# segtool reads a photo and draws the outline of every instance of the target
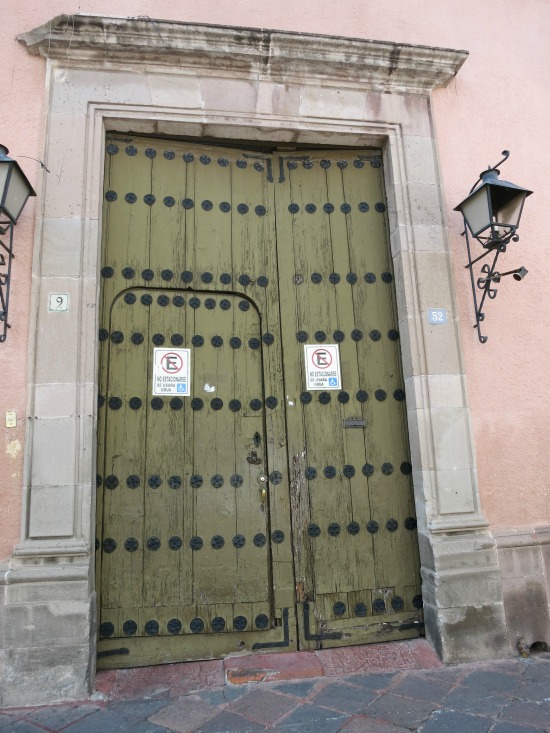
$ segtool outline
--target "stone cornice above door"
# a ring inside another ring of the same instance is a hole
[[[445,86],[456,74],[468,56],[468,51],[443,48],[303,33],[136,18],[121,18],[78,14],[58,16],[47,23],[17,38],[27,46],[29,53],[63,61],[68,66],[91,63],[110,64],[146,63],[181,68],[202,68],[248,78],[269,79],[285,82],[325,79],[370,90],[404,93],[427,94],[434,88]]]

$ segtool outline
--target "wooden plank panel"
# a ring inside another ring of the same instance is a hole
[[[226,207],[231,201],[231,169],[229,165],[219,165],[218,160],[228,161],[225,151],[206,148],[193,147],[194,160],[188,164],[189,173],[194,176],[194,195],[187,194],[194,202],[193,262],[194,286],[205,290],[218,288],[220,282],[219,278],[222,273],[231,273],[231,222],[236,213]],[[213,279],[211,283],[201,278],[206,273],[210,273]]]
[[[302,323],[301,312],[301,301],[292,289],[302,287],[307,274],[303,247],[296,247],[286,244],[294,242],[294,227],[297,215],[289,213],[288,207],[292,201],[291,185],[287,170],[288,156],[280,155],[275,158],[275,170],[279,169],[280,175],[275,202],[276,207],[278,267],[279,281],[289,293],[281,300],[281,318],[284,326],[281,330],[284,359],[284,392],[287,404],[286,414],[288,437],[288,456],[290,475],[290,499],[296,583],[296,599],[302,603],[314,591],[314,557],[313,542],[306,532],[311,521],[310,492],[312,483],[305,476],[305,469],[309,465],[306,455],[305,411],[299,397],[304,388],[303,346],[296,338],[296,333]]]
[[[341,590],[353,588],[355,559],[350,550],[346,529],[352,512],[347,480],[341,475],[345,460],[341,437],[342,425],[336,393],[332,391],[330,404],[321,404],[318,393],[313,393],[312,402],[302,408],[304,412],[307,452],[307,464],[316,468],[318,477],[310,483],[311,520],[322,528],[322,533],[312,547],[315,559],[315,586],[318,593],[329,592],[334,588]],[[328,197],[325,176],[320,174],[317,162],[305,161],[289,171],[291,204],[299,207],[298,212],[286,214],[294,217],[292,242],[278,242],[278,247],[293,247],[297,275],[303,276],[303,284],[281,283],[281,299],[283,303],[291,297],[295,297],[298,320],[294,326],[294,332],[305,331],[308,335],[307,343],[324,343],[314,337],[317,332],[324,331],[329,344],[338,320],[336,290],[337,286],[329,281],[329,276],[336,271],[331,244],[330,217],[323,209]],[[327,535],[328,524],[338,524],[343,529],[337,537]],[[323,473],[324,466],[333,466],[337,474],[332,478],[326,478]],[[303,361],[303,347],[297,341],[296,358]],[[320,282],[312,281],[312,276],[322,278]],[[287,249],[283,256],[291,256]],[[305,379],[301,389],[306,390]]]
[[[335,267],[343,279],[336,290],[338,301],[338,328],[346,335],[340,349],[343,366],[343,387],[349,396],[349,401],[340,407],[342,420],[364,417],[362,403],[357,400],[356,395],[361,386],[358,367],[360,343],[353,340],[351,334],[354,329],[362,329],[362,318],[357,322],[355,306],[358,291],[366,284],[358,271],[355,252],[357,246],[350,238],[348,227],[348,214],[341,211],[346,202],[344,187],[344,173],[352,163],[352,156],[339,154],[335,151],[330,157],[340,163],[344,162],[348,164],[344,169],[333,162],[327,170],[328,197],[336,209],[330,218]],[[366,531],[366,524],[370,518],[368,479],[361,469],[367,461],[365,447],[365,429],[342,429],[346,464],[353,466],[355,475],[348,479],[352,510],[350,520],[356,521],[360,526],[358,538],[352,542],[355,552],[354,574],[356,587],[371,587],[375,581],[372,537]]]
[[[391,267],[387,246],[373,246],[377,242],[385,242],[385,225],[383,184],[379,169],[366,165],[362,168],[349,168],[344,177],[346,196],[351,202],[350,227],[355,259],[376,275],[376,281],[356,290],[356,321],[366,337],[359,344],[359,361],[362,377],[370,396],[366,412],[370,428],[368,432],[367,461],[374,466],[375,472],[369,482],[372,514],[381,526],[377,536],[376,571],[376,583],[380,586],[395,585],[418,574],[418,556],[408,539],[403,523],[407,516],[413,516],[410,487],[405,484],[399,468],[408,455],[403,404],[394,397],[395,390],[403,389],[398,344],[389,338],[388,333],[396,327],[396,320]],[[357,190],[362,191],[369,208],[361,217],[356,212],[359,208]],[[363,259],[359,245],[362,241],[371,243],[368,260]],[[385,524],[391,518],[399,522],[399,529],[395,532],[387,531]],[[376,400],[376,391],[382,389],[387,393],[384,400]],[[378,341],[373,339],[373,331],[379,331]],[[392,470],[392,475],[385,475],[385,470]]]
[[[230,352],[226,333],[221,333],[212,313],[201,304],[194,312],[194,333],[204,339],[204,345],[193,349],[193,364],[196,389],[204,388],[199,394],[205,406],[194,414],[194,457],[195,471],[203,477],[204,483],[196,492],[197,532],[204,540],[204,548],[194,556],[194,595],[196,602],[209,603],[233,601],[234,597],[234,573],[235,551],[231,543],[236,532],[234,490],[230,483],[234,451],[232,426],[233,414],[227,405],[232,397],[232,376],[224,366],[225,354]],[[222,336],[225,346],[216,349],[210,341],[215,336]],[[223,546],[215,548],[212,544],[212,537],[223,537]],[[217,399],[223,402],[223,409],[215,409]],[[222,476],[223,486],[216,486],[217,476]]]
[[[112,335],[121,334],[122,343],[110,342],[106,411],[106,441],[103,468],[103,514],[104,540],[110,538],[118,543],[114,552],[103,551],[103,603],[105,607],[116,607],[141,599],[142,587],[141,567],[143,548],[143,497],[146,406],[133,410],[129,402],[135,397],[143,399],[147,370],[145,345],[132,343],[131,336],[136,333],[147,336],[146,309],[137,301],[128,304],[122,297],[117,297],[111,311],[110,331]],[[136,539],[140,546],[133,552],[125,549],[125,541],[130,538]],[[137,476],[140,485],[136,487],[130,476]]]
[[[172,409],[172,397],[153,397],[152,392],[152,368],[154,347],[170,347],[171,322],[176,312],[179,318],[180,311],[170,298],[168,305],[161,305],[168,296],[163,290],[150,290],[154,302],[150,305],[150,325],[147,343],[148,361],[148,378],[146,394],[147,414],[147,436],[145,478],[145,491],[146,505],[144,531],[145,550],[144,561],[144,603],[148,605],[161,605],[165,603],[190,602],[190,575],[181,550],[175,551],[170,548],[169,539],[173,536],[181,537],[183,521],[183,485],[182,466],[185,455],[186,437],[184,433],[183,409]],[[180,478],[180,487],[171,488],[170,483]],[[155,549],[156,537],[161,545]],[[165,339],[161,345],[161,336]]]
[[[245,152],[232,166],[232,205],[234,213],[232,227],[233,264],[235,277],[235,288],[250,298],[258,309],[260,318],[259,329],[260,348],[252,351],[261,361],[263,387],[262,410],[257,412],[265,423],[266,439],[262,447],[262,463],[254,473],[256,480],[260,473],[268,477],[276,471],[283,477],[277,484],[269,480],[263,484],[267,492],[264,514],[269,523],[265,531],[268,538],[273,531],[282,532],[283,542],[270,543],[269,552],[273,566],[273,585],[283,593],[284,597],[276,593],[277,603],[287,603],[293,581],[289,518],[288,476],[285,432],[285,400],[283,383],[277,262],[275,241],[274,190],[271,159],[267,156],[253,156]],[[252,504],[250,515],[254,516],[262,486],[251,488]],[[246,380],[249,389],[254,382],[238,370],[236,378]],[[245,349],[249,348],[248,338]]]
[[[150,266],[155,273],[155,283],[165,287],[176,287],[181,286],[180,274],[185,269],[186,237],[185,225],[186,210],[181,204],[186,195],[188,167],[181,154],[170,141],[149,141],[147,150],[155,152],[152,162],[151,181],[151,192],[156,201],[151,207]],[[173,275],[170,279],[167,270],[172,271]],[[164,277],[160,274],[164,272]]]

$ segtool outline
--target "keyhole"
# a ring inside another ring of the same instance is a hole
[[[260,446],[261,440],[261,434],[260,436],[259,432],[255,432],[253,440],[254,440],[254,444],[257,448]]]

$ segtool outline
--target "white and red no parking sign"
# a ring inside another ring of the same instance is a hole
[[[341,390],[341,372],[340,365],[339,348],[338,344],[321,345],[319,344],[308,344],[304,345],[306,377],[306,390]]]
[[[167,395],[190,396],[190,349],[168,349],[154,348],[153,371],[153,390],[152,394],[158,396]]]

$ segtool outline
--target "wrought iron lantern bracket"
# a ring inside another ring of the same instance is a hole
[[[10,221],[0,221],[0,344],[6,340],[7,330],[11,327],[8,320],[10,284],[11,276],[11,265],[14,257],[13,250],[13,230],[14,224]]]
[[[508,244],[519,241],[517,231],[525,198],[533,192],[505,181],[499,181],[497,167],[507,160],[510,151],[502,151],[503,158],[495,165],[482,172],[470,191],[469,195],[455,210],[460,211],[463,216],[468,262],[465,266],[469,270],[476,321],[474,326],[477,330],[479,341],[484,344],[489,338],[481,333],[481,324],[485,318],[484,308],[487,298],[494,300],[498,292],[497,286],[503,277],[510,275],[517,281],[521,281],[528,272],[524,266],[501,273],[496,269],[500,255],[506,253]],[[480,255],[473,257],[472,248],[472,240],[477,240],[484,250]],[[492,261],[480,265],[477,276],[473,268],[482,260],[492,256]]]

